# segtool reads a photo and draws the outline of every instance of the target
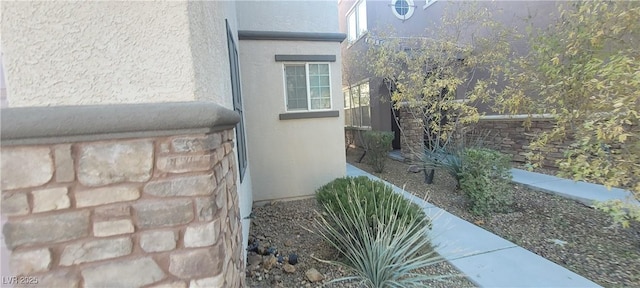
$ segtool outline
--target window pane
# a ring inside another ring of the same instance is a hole
[[[310,90],[310,98],[313,99],[311,100],[320,98],[320,88],[316,87],[311,87]]]
[[[353,12],[347,16],[348,30],[348,35],[349,41],[353,41],[357,38],[356,33],[357,32],[356,27],[356,22],[355,11]]]
[[[320,86],[324,86],[328,87],[329,85],[329,77],[327,76],[323,77],[318,77],[320,78],[319,80],[319,84]]]
[[[321,98],[325,98],[330,99],[330,89],[327,87],[321,87],[320,90],[320,96]]]
[[[352,115],[351,113],[352,109],[345,109],[345,125],[348,126],[353,126]]]
[[[323,98],[322,101],[323,109],[330,109],[331,107],[331,99],[329,98]]]
[[[351,107],[351,103],[349,95],[349,91],[348,89],[344,89],[343,92],[344,103],[344,107],[345,109],[349,109]]]
[[[367,21],[366,4],[366,0],[364,0],[359,4],[358,9],[358,26],[357,37],[358,37],[364,33],[367,29]]]
[[[320,64],[318,65],[319,71],[318,69],[319,74],[328,75],[329,73],[329,65],[327,64]]]
[[[360,101],[361,105],[369,105],[370,101],[369,84],[370,83],[364,83],[359,86],[360,90]]]
[[[302,109],[307,109],[307,100],[306,77],[305,65],[286,65],[285,68],[286,81],[287,101],[287,109],[291,110]]]
[[[358,88],[357,86],[351,88],[351,100],[352,106],[353,108],[358,107],[359,107],[359,95]]]
[[[330,107],[330,99],[311,99],[311,109],[329,109]]]

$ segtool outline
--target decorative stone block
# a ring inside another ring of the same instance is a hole
[[[179,173],[201,171],[205,171],[210,169],[211,163],[211,155],[207,154],[208,155],[176,155],[159,157],[157,161],[157,167],[160,171],[164,172],[173,173]]]
[[[226,182],[224,182],[223,185],[219,186],[217,191],[216,192],[216,206],[221,209],[226,208],[227,202],[227,189]]]
[[[200,288],[219,287],[223,287],[224,283],[224,278],[222,274],[220,274],[214,277],[205,278],[193,280],[190,281],[189,288]]]
[[[217,219],[208,223],[188,226],[184,235],[184,243],[185,247],[203,247],[213,245],[217,240],[219,232],[214,228],[220,226],[216,223],[220,220]]]
[[[174,275],[183,279],[190,279],[210,276],[220,274],[222,269],[222,260],[224,254],[217,245],[215,248],[205,248],[182,251],[178,251],[171,253],[170,258],[169,272]]]
[[[47,147],[29,147],[3,148],[0,152],[0,157],[2,176],[0,183],[2,190],[9,190],[23,188],[35,187],[45,184],[51,180],[53,176],[53,160],[50,154],[50,149]]]
[[[224,148],[224,151],[225,155],[231,153],[229,152],[233,151],[233,143],[231,142],[227,142],[223,144]]]
[[[67,266],[106,259],[114,258],[127,255],[132,252],[132,244],[131,239],[127,237],[121,238],[96,240],[77,244],[73,244],[65,247],[60,260],[60,265]]]
[[[74,164],[71,153],[71,144],[62,144],[60,145],[55,145],[53,149],[54,153],[55,167],[55,176],[56,182],[62,183],[67,182],[72,182],[75,178],[75,173]]]
[[[213,220],[213,215],[215,215],[217,208],[214,202],[216,198],[210,197],[203,197],[197,198],[195,200],[197,216],[198,216],[198,221],[209,221]]]
[[[33,201],[33,213],[55,210],[64,209],[70,207],[70,201],[68,195],[68,187],[57,187],[59,188],[54,188],[32,191]]]
[[[110,219],[115,217],[130,216],[131,212],[130,206],[127,204],[115,204],[113,205],[96,207],[94,210],[94,218],[103,219]]]
[[[141,201],[133,206],[138,218],[137,226],[142,229],[165,227],[169,227],[188,223],[194,219],[194,215],[192,202],[187,199],[178,199],[174,200],[154,201]]]
[[[132,186],[118,186],[114,187],[107,187],[76,191],[75,195],[76,201],[76,207],[85,207],[102,205],[112,203],[135,200],[140,197],[140,193],[139,188]]]
[[[3,191],[2,196],[1,207],[3,215],[24,215],[29,213],[29,205],[27,197],[25,193],[4,193]]]
[[[80,277],[76,272],[67,270],[58,270],[55,272],[49,273],[37,276],[38,280],[38,285],[35,287],[56,287],[75,288],[79,288]]]
[[[142,249],[146,252],[159,252],[172,250],[176,248],[176,243],[178,239],[177,234],[173,231],[151,231],[142,233],[140,237],[140,245]]]
[[[164,283],[152,286],[149,288],[187,288],[187,283],[186,283],[182,281],[176,281],[172,282]]]
[[[172,139],[172,143],[173,151],[181,153],[188,152],[199,152],[211,150],[218,147],[222,144],[222,137],[220,133],[213,133],[205,136],[183,137],[176,138]]]
[[[95,222],[93,226],[93,230],[94,236],[99,237],[104,237],[123,234],[132,233],[134,232],[134,227],[132,221],[128,219],[123,219],[121,220],[107,221],[99,222]]]
[[[81,146],[79,153],[78,168],[78,179],[84,186],[100,186],[114,183],[129,182],[143,182],[148,181],[151,177],[153,165],[153,142],[145,140],[140,140],[136,141],[126,141],[103,143],[88,144]]]
[[[213,178],[213,174],[208,175],[201,175],[195,176],[179,177],[150,182],[143,189],[144,193],[156,196],[164,197],[183,196],[210,195],[215,190],[216,186],[215,180]]]
[[[82,270],[81,274],[84,280],[85,287],[139,287],[155,283],[163,279],[165,276],[164,272],[152,258],[148,257],[131,260],[112,262],[103,265],[90,267]]]
[[[226,175],[229,171],[229,166],[230,168],[229,161],[229,157],[224,157],[221,162],[222,166],[222,175]]]
[[[56,243],[85,237],[89,235],[89,217],[90,215],[89,211],[75,211],[60,214],[28,218],[23,220],[13,221],[7,222],[3,228],[6,243],[8,248],[12,249],[21,245],[44,244]]]
[[[27,275],[40,272],[48,271],[51,265],[51,253],[49,249],[39,249],[37,250],[26,251],[18,252],[13,252],[11,255],[10,263],[13,275]]]

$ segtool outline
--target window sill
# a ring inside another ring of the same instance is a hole
[[[320,111],[298,112],[293,112],[283,113],[279,114],[279,120],[284,120],[303,119],[316,118],[320,118],[339,117],[339,111],[335,110],[332,110],[328,111]]]

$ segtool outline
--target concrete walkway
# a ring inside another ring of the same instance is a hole
[[[617,188],[608,189],[602,185],[570,180],[544,174],[518,169],[511,169],[513,177],[512,182],[520,184],[533,190],[554,194],[578,201],[586,205],[592,205],[594,201],[621,200],[630,202],[640,206],[640,202],[633,198],[633,194],[629,191]]]
[[[436,251],[464,274],[471,281],[481,287],[601,287],[591,281],[521,247],[441,209],[385,181],[389,185],[397,192],[421,206],[424,210],[433,220],[433,242],[436,247]],[[366,176],[376,181],[380,179],[347,163],[347,176]]]

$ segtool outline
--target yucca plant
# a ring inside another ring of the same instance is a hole
[[[347,187],[349,200],[346,207],[343,201],[338,201],[338,210],[325,204],[326,213],[318,215],[316,222],[316,231],[345,258],[341,261],[322,261],[344,267],[356,275],[335,279],[330,282],[357,280],[367,287],[423,287],[430,282],[443,280],[456,275],[426,275],[418,273],[418,269],[445,261],[431,249],[425,251],[424,247],[431,247],[428,235],[430,221],[428,218],[414,217],[407,219],[398,219],[406,215],[401,209],[409,209],[410,205],[403,202],[408,200],[402,197],[395,198],[391,201],[387,201],[384,208],[399,213],[372,213],[366,210],[379,205],[371,205],[365,201],[376,201],[376,197],[363,199],[359,193],[353,193],[354,187]],[[372,225],[365,215],[379,215],[387,219],[379,219]]]

